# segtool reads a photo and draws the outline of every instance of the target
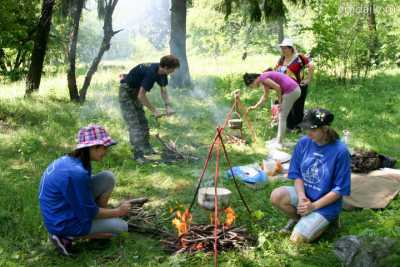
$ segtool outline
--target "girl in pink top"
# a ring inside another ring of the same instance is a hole
[[[277,142],[282,145],[286,129],[286,121],[289,113],[295,101],[299,98],[301,93],[300,88],[296,82],[288,76],[284,74],[274,71],[268,71],[261,74],[249,73],[245,73],[243,77],[244,81],[246,85],[252,88],[256,88],[263,84],[264,92],[262,96],[256,104],[250,107],[249,106],[249,111],[253,110],[263,105],[266,101],[268,99],[269,91],[273,90],[277,92],[278,99],[280,106],[280,110],[278,127]]]

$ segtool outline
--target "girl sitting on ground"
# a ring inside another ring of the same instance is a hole
[[[50,235],[50,239],[62,255],[69,256],[73,238],[110,238],[120,233],[128,231],[128,223],[118,217],[127,216],[131,204],[125,200],[118,208],[107,208],[108,201],[115,185],[115,176],[110,172],[105,170],[92,176],[91,161],[101,161],[106,154],[108,148],[116,143],[107,133],[103,127],[96,125],[90,125],[79,130],[78,137],[78,143],[74,151],[67,155],[60,157],[49,165],[42,176],[39,189],[39,198],[40,208],[44,223]]]
[[[351,174],[350,163],[351,159],[346,145],[340,141],[337,133],[329,126],[333,120],[333,114],[324,109],[316,109],[306,112],[303,122],[298,125],[307,131],[307,136],[303,137],[297,144],[294,150],[290,164],[288,178],[294,181],[294,186],[283,186],[276,189],[271,193],[271,203],[289,218],[289,222],[282,230],[282,232],[289,232],[293,229],[290,239],[294,242],[311,242],[321,235],[327,228],[329,224],[336,221],[342,209],[342,197],[350,195],[350,178]]]

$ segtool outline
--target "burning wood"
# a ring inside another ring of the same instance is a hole
[[[233,209],[229,207],[228,207],[224,209],[225,215],[225,220],[223,226],[225,228],[230,228],[234,223],[236,219],[236,215]],[[215,219],[214,212],[211,212],[210,215],[210,220],[211,224],[213,224],[215,223]],[[220,220],[218,219],[217,218],[217,222],[218,226],[220,224]]]
[[[185,252],[189,253],[204,252],[209,252],[213,251],[214,241],[214,225],[202,224],[192,224],[189,231],[185,234],[182,235],[177,238],[171,238],[161,241],[167,251],[178,254]],[[246,229],[242,227],[232,227],[228,228],[223,228],[218,230],[218,246],[219,250],[226,250],[244,247],[251,244],[255,241],[248,233]]]
[[[224,221],[224,226],[225,228],[229,228],[232,224],[233,225],[236,219],[236,215],[233,209],[229,207],[228,207],[224,209],[226,216],[225,223]]]
[[[202,251],[207,252],[213,251],[214,241],[214,225],[212,224],[190,224],[192,220],[192,216],[188,210],[183,213],[177,212],[176,217],[173,221],[173,223],[177,229],[178,233],[178,237],[172,237],[166,240],[161,240],[166,250],[175,253],[180,253],[185,252],[190,253],[194,253]],[[226,217],[223,227],[218,230],[218,245],[219,249],[226,250],[243,247],[254,242],[254,239],[248,234],[246,229],[241,227],[234,227],[232,226],[236,218],[235,213],[232,208],[229,207],[224,209]],[[211,215],[211,221],[214,223],[214,217],[212,212]]]
[[[188,209],[186,209],[185,212],[181,213],[180,211],[177,211],[176,217],[174,218],[172,222],[173,224],[176,228],[178,232],[179,236],[181,236],[187,233],[189,230],[190,225],[192,221],[192,216]]]

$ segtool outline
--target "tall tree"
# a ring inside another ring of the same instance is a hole
[[[74,0],[70,6],[72,17],[72,22],[70,36],[69,40],[68,55],[68,62],[67,79],[70,99],[78,103],[80,99],[76,79],[76,53],[78,38],[79,29],[80,21],[82,15],[82,11],[86,0]]]
[[[171,80],[171,85],[178,87],[187,87],[191,86],[191,80],[188,63],[186,52],[186,24],[187,10],[188,0],[171,0],[171,26],[170,49],[170,53],[178,57],[180,61],[180,68],[172,75]]]
[[[114,31],[112,25],[112,19],[113,13],[118,2],[118,0],[99,0],[99,15],[104,19],[103,29],[104,35],[98,51],[97,56],[93,60],[91,65],[85,77],[83,85],[80,91],[80,98],[81,102],[85,101],[88,88],[90,86],[91,80],[94,74],[97,70],[99,64],[105,52],[109,50],[111,45],[110,45],[112,37],[116,34],[122,30]]]
[[[26,80],[26,95],[29,95],[33,92],[38,90],[39,88],[42,74],[44,58],[45,58],[48,40],[51,24],[53,9],[55,0],[43,0],[42,7],[41,15],[36,33],[36,36],[32,53],[30,66]]]
[[[369,42],[368,46],[369,50],[369,57],[370,63],[375,64],[377,64],[378,58],[379,42],[377,30],[375,11],[375,7],[374,2],[373,0],[369,0],[368,7],[368,22],[369,38]]]
[[[119,0],[98,0],[98,11],[99,17],[103,19],[103,38],[96,56],[93,60],[86,74],[83,84],[79,92],[76,79],[76,49],[78,40],[79,26],[79,22],[82,15],[82,10],[84,6],[84,0],[75,0],[73,3],[73,19],[68,56],[69,65],[67,77],[68,81],[68,87],[71,101],[83,103],[86,99],[87,92],[94,74],[97,70],[99,64],[105,52],[109,50],[112,37],[120,31],[114,31],[112,27],[112,15]]]
[[[285,18],[283,17],[278,17],[277,19],[278,35],[278,42],[281,43],[283,41],[284,37],[284,28]]]

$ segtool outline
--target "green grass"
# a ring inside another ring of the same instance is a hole
[[[97,73],[89,92],[88,100],[82,107],[68,102],[64,76],[47,77],[43,82],[43,90],[32,99],[23,99],[23,82],[4,85],[0,93],[0,170],[0,266],[208,266],[213,264],[212,257],[202,254],[191,256],[170,256],[162,251],[158,240],[135,234],[127,234],[116,238],[108,248],[101,250],[93,250],[86,244],[80,244],[82,252],[75,258],[67,259],[59,257],[47,241],[47,236],[39,213],[37,197],[38,184],[43,171],[52,160],[71,150],[78,128],[91,122],[103,124],[120,143],[113,148],[103,162],[95,165],[95,170],[110,169],[118,176],[118,185],[112,198],[114,202],[129,195],[151,197],[151,207],[168,216],[168,209],[181,205],[186,206],[191,202],[195,183],[204,162],[138,166],[131,160],[126,127],[122,120],[117,99],[117,85],[116,78],[121,69],[108,68]],[[268,198],[272,189],[286,182],[275,182],[258,191],[242,186],[243,193],[252,210],[257,212],[259,217],[255,224],[250,220],[235,191],[232,200],[232,205],[238,214],[238,224],[247,226],[260,241],[255,247],[245,250],[222,253],[219,259],[222,266],[340,266],[332,251],[333,242],[342,236],[350,234],[385,236],[400,239],[400,200],[398,196],[385,210],[363,210],[343,213],[343,228],[337,233],[327,232],[319,242],[298,247],[290,243],[287,237],[275,233],[287,220],[271,207]],[[365,81],[344,86],[326,77],[320,77],[311,87],[306,107],[327,107],[336,115],[334,126],[339,132],[348,128],[352,135],[351,144],[355,146],[370,148],[400,160],[400,110],[399,73],[394,72],[387,74],[379,74]],[[225,59],[196,59],[197,64],[193,73],[197,84],[194,90],[170,90],[177,113],[176,117],[163,119],[158,123],[150,117],[151,135],[157,132],[166,137],[177,141],[178,145],[190,144],[197,147],[196,154],[204,158],[217,124],[222,122],[225,114],[231,105],[230,94],[234,89],[243,87],[240,78],[245,67],[238,59],[228,67],[237,71],[233,74],[222,68],[205,71],[207,64],[214,65]],[[236,166],[261,161],[266,153],[262,142],[275,136],[275,131],[266,127],[270,116],[266,108],[251,114],[260,141],[246,148],[228,147],[231,158]],[[244,103],[255,103],[261,92],[248,92],[243,95]],[[201,223],[207,221],[207,214],[196,207],[194,211],[194,220]],[[263,68],[262,59],[250,59],[255,70]],[[400,255],[394,255],[386,266],[393,266],[400,261]],[[153,102],[160,103],[159,95],[155,89],[151,96]],[[299,136],[289,134],[289,139],[295,141]],[[225,186],[233,189],[232,185],[225,181]],[[152,138],[152,143],[159,147],[156,140]],[[227,169],[224,161],[222,168]]]

